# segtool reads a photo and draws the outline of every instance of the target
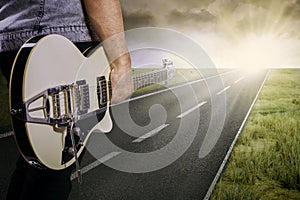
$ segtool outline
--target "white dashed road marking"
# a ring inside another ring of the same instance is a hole
[[[0,135],[0,139],[12,136],[13,135],[13,131],[12,131],[5,133],[1,133]]]
[[[181,114],[176,117],[177,118],[182,118],[194,111],[208,102],[205,101],[192,108]]]
[[[112,152],[108,154],[101,158],[86,166],[81,169],[81,171],[82,175],[95,168],[101,164],[107,161],[120,154],[122,152]],[[76,178],[77,178],[76,172],[71,175],[70,179],[73,180]]]
[[[151,137],[155,135],[163,129],[168,126],[170,125],[168,124],[164,124],[156,128],[144,135],[134,140],[133,143],[138,143],[144,141],[146,139]]]
[[[219,95],[228,90],[231,86],[228,86],[222,90],[221,91],[216,94]]]
[[[242,77],[240,78],[234,82],[236,84],[245,78],[246,77]]]

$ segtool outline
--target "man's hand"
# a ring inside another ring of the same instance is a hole
[[[117,104],[121,102],[127,98],[132,94],[133,90],[133,86],[131,72],[132,74],[131,67],[131,60],[129,52],[128,52],[124,33],[120,33],[114,35],[107,39],[102,43],[106,53],[108,60],[110,64],[110,78],[112,86],[112,91],[111,104]]]
[[[114,104],[119,103],[123,100],[130,96],[133,90],[132,84],[131,73],[131,63],[129,54],[127,50],[126,42],[124,32],[124,28],[121,9],[120,2],[119,0],[84,0],[85,7],[93,28],[96,33],[102,41],[105,50],[111,67],[111,72],[110,77],[112,84],[112,92],[111,103]]]
[[[127,98],[130,97],[133,91],[132,77],[131,74],[131,64],[129,52],[119,57],[114,61],[111,64],[111,69],[110,78],[112,86],[112,91],[111,104],[116,104],[121,102]]]

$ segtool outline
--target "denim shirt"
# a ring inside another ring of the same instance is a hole
[[[15,50],[19,49],[25,41],[34,36],[48,34],[59,34],[64,36],[74,42],[91,41],[90,31],[87,25],[81,0],[0,0],[0,52]]]

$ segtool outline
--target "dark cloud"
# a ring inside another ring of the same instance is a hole
[[[148,26],[168,27],[182,30],[189,29],[214,31],[231,34],[235,33],[240,34],[246,33],[250,31],[259,33],[269,29],[274,31],[276,28],[280,35],[286,32],[293,32],[293,37],[297,31],[300,36],[300,27],[292,24],[299,25],[300,17],[300,0],[241,0],[168,0],[121,0],[124,16],[125,25],[126,29]]]
[[[197,12],[185,11],[180,11],[176,9],[170,12],[168,16],[168,21],[172,23],[177,23],[175,22],[183,23],[188,21],[199,22],[211,22],[215,20],[216,18],[215,16],[210,13],[206,10],[203,9]]]
[[[153,15],[148,11],[144,11],[138,10],[140,11],[130,13],[124,12],[123,11],[124,25],[126,30],[127,30],[140,27],[155,26],[155,20]]]
[[[300,0],[296,0],[287,5],[285,9],[284,16],[289,18],[298,19],[300,18]]]
[[[254,36],[276,36],[280,44],[279,47],[289,53],[282,54],[287,56],[293,52],[300,52],[300,0],[162,0],[121,0],[122,7],[126,29],[149,26],[165,27],[177,30],[191,37],[197,41],[220,63],[229,63],[236,58],[235,53],[240,53],[239,47],[242,46],[244,39],[247,43],[247,38]],[[300,63],[298,56],[294,63]],[[289,60],[295,59],[292,56]]]
[[[206,10],[203,9],[199,11],[191,11],[193,10],[185,11],[180,11],[176,9],[172,11],[167,15],[167,19],[168,23],[173,24],[178,24],[182,25],[186,24],[190,24],[195,26],[195,24],[203,23],[208,22],[213,23],[216,21],[216,17]]]
[[[214,2],[216,0],[162,0],[121,0],[122,7],[126,10],[133,10],[133,11],[141,9],[148,10],[150,10],[157,13],[162,13],[175,9],[187,9],[198,8],[200,9],[205,8],[210,4]]]
[[[216,1],[214,0],[176,0],[178,1],[171,0],[167,0],[171,3],[169,4],[172,9],[176,8],[179,9],[191,9],[196,8],[201,9],[205,8],[211,4],[212,3]]]

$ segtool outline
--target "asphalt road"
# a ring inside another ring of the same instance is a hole
[[[210,75],[204,80],[200,79],[189,84],[181,85],[148,95],[133,99],[129,102],[113,107],[112,112],[114,127],[111,133],[105,135],[96,131],[91,136],[86,151],[82,157],[81,165],[83,176],[83,183],[79,184],[75,176],[72,176],[73,186],[69,200],[127,199],[131,200],[140,199],[203,199],[216,175],[224,158],[246,115],[266,75],[266,71],[252,73],[245,71],[235,70],[216,76]],[[1,164],[0,169],[0,199],[4,199],[9,180],[18,154],[12,136],[1,138],[0,153]]]

